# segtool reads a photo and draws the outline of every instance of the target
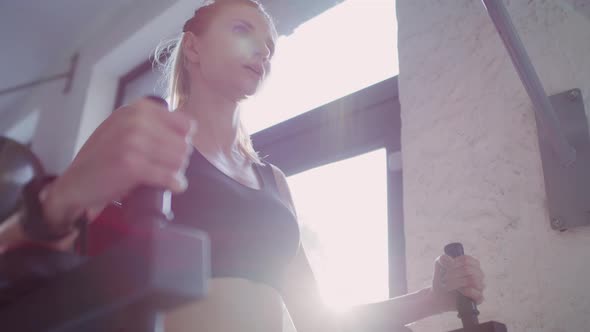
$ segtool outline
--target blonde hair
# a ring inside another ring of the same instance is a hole
[[[254,0],[206,0],[203,5],[196,10],[194,16],[186,22],[183,28],[183,32],[177,37],[159,44],[156,49],[154,55],[154,62],[162,70],[163,74],[161,78],[165,86],[165,98],[169,101],[170,109],[176,109],[183,105],[188,99],[190,91],[190,81],[188,77],[188,73],[185,68],[184,57],[182,51],[185,38],[185,31],[190,31],[195,34],[199,35],[205,32],[210,23],[220,9],[224,6],[229,4],[240,3],[250,5],[258,9],[267,18],[274,29],[274,25],[271,18],[258,1]],[[237,133],[238,149],[241,154],[252,162],[258,164],[262,164],[261,160],[254,148],[250,137],[242,121],[240,120]]]

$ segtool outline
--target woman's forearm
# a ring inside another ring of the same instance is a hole
[[[55,191],[50,183],[40,194],[40,200],[45,220],[39,222],[48,222],[58,226],[65,224],[73,223],[72,211],[74,208],[65,200],[60,196],[59,192]],[[14,247],[33,242],[26,234],[22,226],[21,219],[23,215],[22,207],[5,220],[0,222],[0,253]],[[50,243],[37,243],[59,250],[66,250],[70,248],[77,236],[77,232],[73,232],[71,235],[61,240]]]
[[[46,222],[58,229],[71,227],[79,217],[84,213],[84,209],[77,204],[72,194],[67,194],[71,191],[67,184],[62,183],[61,178],[59,178],[46,186],[39,194],[43,209],[43,214]]]
[[[418,291],[384,301],[356,306],[345,314],[345,320],[346,330],[356,330],[369,331],[388,330],[395,331],[395,329],[417,321],[430,316],[443,313],[442,305],[436,302],[430,288],[425,288]]]

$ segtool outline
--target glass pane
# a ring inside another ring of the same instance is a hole
[[[326,304],[335,310],[344,310],[351,305],[386,300],[389,296],[388,275],[387,194],[386,153],[384,148],[366,154],[320,167],[289,177],[288,181],[297,211],[302,233],[302,241]]]
[[[397,43],[397,26],[395,0],[347,0],[299,26],[292,35],[280,37],[277,43],[277,50],[273,60],[272,71],[265,84],[257,94],[242,104],[245,125],[251,134],[308,111],[379,82],[398,74]]]

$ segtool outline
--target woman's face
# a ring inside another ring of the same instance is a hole
[[[242,4],[225,5],[211,21],[206,31],[198,37],[189,32],[188,40],[185,40],[185,55],[191,80],[199,79],[215,91],[219,91],[232,100],[239,101],[255,93],[270,71],[270,61],[273,55],[276,33],[267,18],[257,8]],[[198,79],[195,75],[199,75]]]

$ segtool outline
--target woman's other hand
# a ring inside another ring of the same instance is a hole
[[[434,275],[431,288],[431,293],[433,304],[439,311],[444,312],[456,310],[456,299],[457,291],[462,294],[471,299],[478,305],[482,303],[484,299],[483,292],[485,288],[484,275],[479,262],[476,258],[466,255],[453,258],[447,255],[441,255],[436,259],[435,264]]]
[[[98,127],[85,143],[71,164],[59,178],[47,187],[47,197],[44,203],[44,211],[49,222],[72,221],[85,211],[99,211],[111,201],[120,200],[138,185],[147,185],[170,190],[176,193],[184,191],[188,185],[184,174],[192,149],[191,139],[195,129],[195,122],[184,112],[168,112],[165,106],[148,98],[142,98],[136,102],[119,108]]]

